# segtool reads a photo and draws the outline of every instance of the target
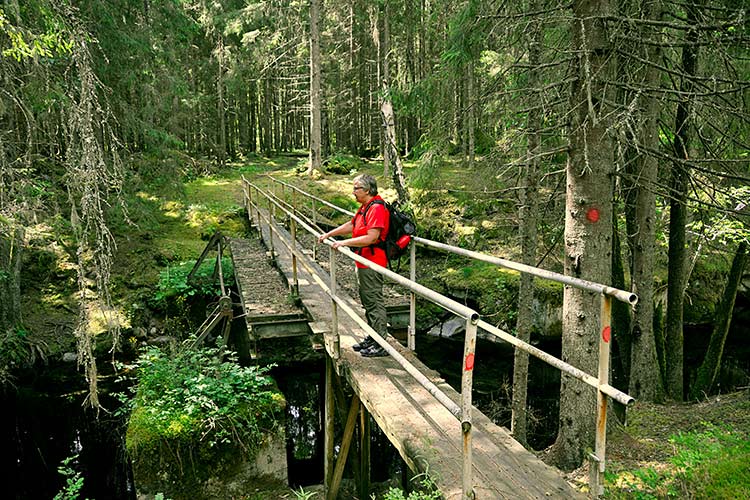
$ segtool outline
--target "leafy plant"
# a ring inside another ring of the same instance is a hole
[[[275,414],[285,405],[282,395],[271,388],[271,380],[265,375],[271,367],[241,367],[233,354],[223,362],[218,348],[189,349],[190,339],[175,352],[170,353],[157,347],[147,347],[138,360],[138,383],[126,436],[127,451],[136,456],[178,443],[197,450],[209,457],[211,452],[231,443],[238,446],[250,454],[263,442],[264,434],[275,427]]]
[[[84,482],[81,472],[73,469],[71,463],[78,459],[78,455],[74,455],[63,460],[62,465],[58,467],[59,474],[66,478],[66,485],[55,495],[54,500],[75,500],[79,498]]]
[[[417,482],[419,488],[411,492],[406,497],[404,491],[398,488],[391,487],[382,498],[384,500],[438,500],[444,498],[430,477],[426,474],[420,474],[411,479]]]
[[[196,272],[191,283],[187,283],[187,278],[194,266],[196,261],[190,261],[182,262],[176,266],[169,266],[161,272],[156,292],[151,302],[152,307],[166,310],[179,298],[186,299],[190,297],[205,298],[216,297],[220,292],[219,280],[213,278],[215,260],[203,262]],[[230,287],[234,282],[233,268],[231,259],[224,257],[222,263],[225,284]]]
[[[309,500],[315,497],[316,493],[313,491],[305,491],[300,485],[299,490],[293,490],[293,494],[294,494],[296,499],[299,500]]]

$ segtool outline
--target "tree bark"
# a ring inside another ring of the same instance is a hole
[[[654,402],[662,401],[665,396],[657,350],[657,334],[662,335],[654,329],[654,295],[656,202],[653,187],[657,181],[658,160],[653,155],[643,155],[631,163],[635,167],[631,176],[639,181],[633,185],[629,200],[631,201],[632,225],[628,225],[628,239],[631,251],[631,290],[640,298],[634,306],[630,332],[631,343],[628,393],[637,399]],[[659,143],[659,119],[660,103],[655,96],[646,96],[640,130],[641,140],[647,147],[657,150]],[[659,78],[658,71],[652,67],[647,70],[644,85],[657,87]],[[647,58],[655,62],[659,60],[661,52],[658,47],[650,47],[647,51]],[[661,2],[654,2],[651,7],[651,18],[657,19],[661,12]]]
[[[310,0],[310,142],[309,165],[306,173],[310,175],[316,170],[321,170],[321,107],[320,84],[320,73],[321,69],[320,60],[320,33],[319,28],[320,6],[320,0]]]
[[[696,379],[690,391],[691,399],[697,399],[710,393],[714,388],[721,364],[724,346],[727,336],[737,293],[748,259],[748,244],[744,241],[739,244],[734,257],[722,299],[716,311],[714,325],[706,354],[698,370]]]
[[[394,185],[397,192],[399,203],[403,206],[409,202],[409,195],[406,188],[402,162],[398,150],[396,140],[396,133],[393,108],[390,99],[388,86],[384,83],[384,97],[381,109],[384,122],[385,146],[385,156],[392,168],[391,174]]]
[[[689,174],[685,166],[678,161],[689,159],[690,137],[690,116],[693,98],[690,94],[693,87],[691,78],[697,72],[698,40],[698,30],[689,30],[686,36],[686,43],[682,52],[682,71],[684,75],[680,87],[682,97],[677,107],[675,124],[674,153],[677,159],[672,166],[669,233],[667,307],[665,331],[666,377],[665,384],[668,395],[674,400],[681,401],[684,396],[684,357],[683,318],[684,294],[688,278],[686,269],[687,251],[686,227],[688,222],[687,197]],[[698,20],[695,5],[686,5],[687,24],[694,26]]]
[[[542,125],[541,107],[536,107],[528,113],[528,129],[527,160],[524,165],[523,186],[519,211],[519,233],[521,244],[522,260],[525,265],[536,266],[537,230],[537,176],[541,143],[539,131]],[[514,438],[526,447],[528,442],[527,401],[529,354],[520,349],[515,349],[514,358],[511,429]],[[519,300],[516,333],[519,340],[529,343],[533,322],[533,276],[522,272],[519,285]],[[529,87],[535,88],[540,80],[540,70],[535,67],[541,62],[541,27],[539,21],[532,24],[532,35],[529,41]]]
[[[227,153],[226,112],[224,100],[224,48],[223,37],[219,36],[217,51],[218,72],[217,81],[217,110],[219,122],[219,148],[217,156],[220,165],[224,165]]]
[[[0,219],[0,335],[4,335],[19,326],[22,320],[20,302],[20,281],[21,259],[23,239],[23,230]]]
[[[605,284],[611,279],[612,223],[611,200],[612,193],[611,176],[614,157],[607,129],[605,102],[605,87],[601,82],[608,79],[611,52],[604,25],[600,18],[611,11],[607,0],[590,1],[576,0],[573,4],[573,49],[576,54],[575,80],[572,85],[571,109],[576,111],[572,114],[571,142],[567,166],[567,183],[565,229],[565,274]],[[580,466],[584,457],[584,450],[593,448],[595,432],[596,392],[581,382],[563,374],[561,382],[559,433],[551,451],[551,457],[561,468],[570,469]],[[599,295],[566,286],[564,291],[562,356],[563,360],[589,373],[597,373],[597,368],[601,299]]]
[[[467,139],[466,142],[466,152],[467,166],[470,170],[474,168],[475,138],[476,110],[474,103],[474,61],[468,61],[466,65],[466,100],[464,104],[466,111],[465,116],[466,118],[464,126]]]

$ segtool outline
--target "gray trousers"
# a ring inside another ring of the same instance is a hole
[[[359,285],[359,293],[362,304],[364,308],[367,322],[374,330],[384,338],[387,336],[387,318],[383,295],[383,276],[375,271],[367,268],[357,268],[357,272]]]

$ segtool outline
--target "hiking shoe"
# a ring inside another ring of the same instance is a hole
[[[352,346],[353,350],[357,352],[364,350],[374,345],[376,345],[376,342],[369,335],[359,343]]]
[[[369,347],[360,351],[360,354],[364,357],[381,357],[388,356],[388,352],[381,346],[376,343]]]

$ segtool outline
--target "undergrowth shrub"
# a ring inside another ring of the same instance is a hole
[[[416,488],[407,495],[399,488],[391,487],[382,497],[383,500],[438,500],[444,498],[430,477],[425,474],[421,474],[411,479],[415,484]]]
[[[174,266],[168,266],[160,272],[159,282],[157,284],[156,291],[149,304],[155,309],[168,313],[173,313],[177,309],[184,307],[185,303],[194,300],[212,299],[220,295],[220,288],[218,277],[214,278],[215,259],[204,261],[195,273],[193,282],[187,283],[187,277],[197,261],[186,261]],[[231,258],[223,257],[222,264],[225,286],[231,286],[235,283]]]
[[[180,484],[188,485],[195,481],[203,481],[218,467],[227,470],[237,466],[239,458],[251,459],[263,443],[266,436],[277,428],[276,416],[284,411],[284,398],[275,388],[267,374],[271,367],[241,367],[233,354],[223,361],[219,348],[191,348],[192,338],[173,351],[152,346],[145,348],[137,362],[137,382],[134,399],[128,402],[130,414],[126,435],[126,446],[141,477],[159,477],[180,478]]]
[[[362,169],[363,163],[361,159],[352,155],[341,153],[336,153],[328,158],[325,162],[325,170],[329,173],[344,175],[347,175],[354,171],[358,171]]]

